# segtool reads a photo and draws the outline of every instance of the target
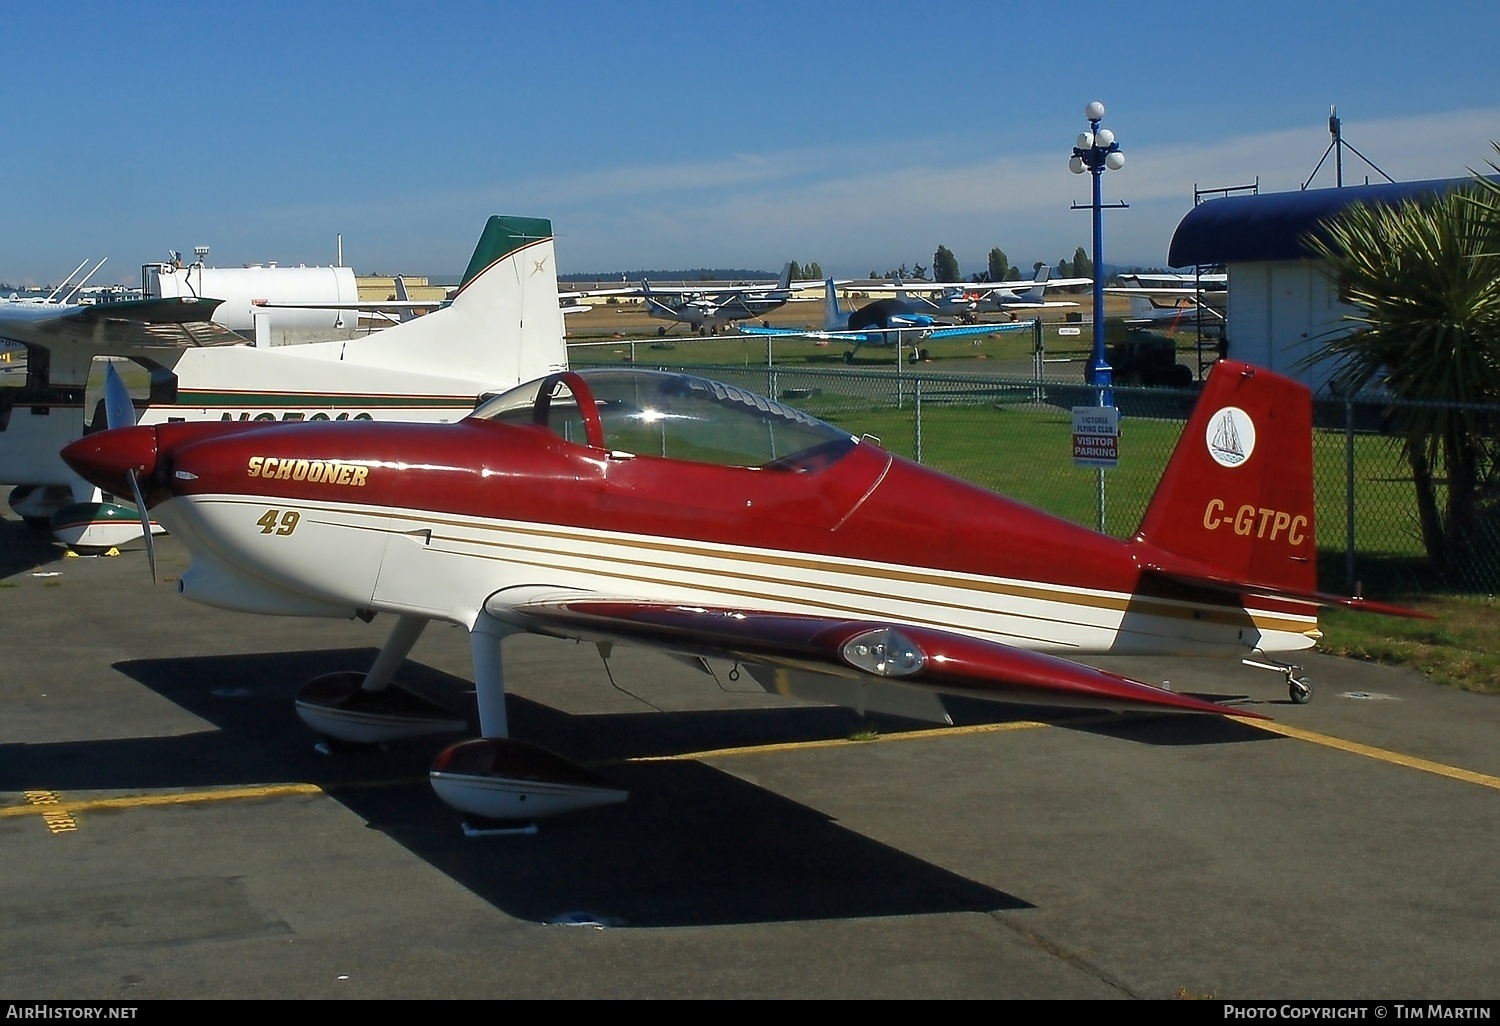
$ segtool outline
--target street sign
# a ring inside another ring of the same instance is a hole
[[[1118,409],[1112,406],[1100,407],[1073,407],[1073,456],[1075,465],[1102,468],[1114,468],[1118,466]]]

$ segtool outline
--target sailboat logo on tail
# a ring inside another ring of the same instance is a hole
[[[1241,465],[1250,458],[1255,448],[1256,434],[1254,423],[1244,410],[1230,406],[1220,410],[1210,418],[1205,435],[1208,452],[1215,462],[1226,467],[1235,467]]]

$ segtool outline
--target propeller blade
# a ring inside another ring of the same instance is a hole
[[[131,398],[123,381],[115,370],[114,364],[111,360],[107,365],[104,383],[104,394],[107,425],[110,429],[133,426],[136,422],[135,410]]]
[[[141,489],[134,468],[128,468],[127,474],[135,504],[138,510],[142,526],[148,560],[153,583],[157,581],[156,559],[154,549],[154,540],[151,528],[151,518]]]

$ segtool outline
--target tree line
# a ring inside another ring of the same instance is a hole
[[[928,278],[928,268],[917,262],[910,270],[905,264],[880,274],[872,270],[868,276],[872,279],[891,279],[898,276],[904,280],[920,281],[957,282],[964,280],[957,258],[947,246],[939,244],[933,256],[931,266],[932,277]],[[1024,276],[1020,268],[1012,264],[1007,254],[998,246],[989,251],[985,270],[973,273],[969,280],[974,283],[984,283],[1021,280],[1025,277],[1033,277],[1040,268],[1047,265],[1042,261],[1036,261],[1031,266],[1029,274]],[[1054,266],[1057,277],[1092,277],[1094,268],[1091,260],[1083,248],[1078,246],[1071,260],[1064,258]]]

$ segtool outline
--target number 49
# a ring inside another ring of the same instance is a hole
[[[256,522],[261,528],[261,534],[269,534],[274,533],[279,536],[287,536],[293,533],[300,519],[300,513],[290,510],[283,512],[271,508]]]

